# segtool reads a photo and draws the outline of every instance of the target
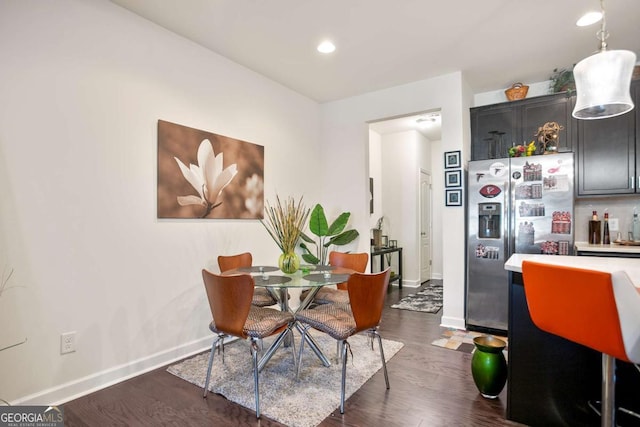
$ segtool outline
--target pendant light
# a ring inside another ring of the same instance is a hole
[[[576,104],[572,114],[577,119],[591,120],[612,117],[626,113],[634,108],[630,93],[630,87],[631,79],[637,56],[633,52],[626,50],[607,50],[606,40],[608,36],[605,17],[604,0],[601,0],[602,19],[601,29],[597,33],[600,43],[600,47],[598,52],[580,61],[573,69],[577,95]]]

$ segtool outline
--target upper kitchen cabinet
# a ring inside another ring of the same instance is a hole
[[[640,122],[640,113],[638,107],[640,100],[640,81],[636,80],[631,85],[632,97],[636,106],[633,110],[625,114],[607,119],[587,120],[575,120],[578,134],[577,145],[578,156],[576,173],[577,191],[577,196],[582,197],[633,194],[640,193],[640,165],[637,158],[638,154],[637,144],[640,144],[640,127],[635,125]]]
[[[515,136],[517,131],[516,127],[518,122],[516,110],[511,104],[497,104],[496,105],[474,108],[471,109],[471,130],[472,134],[471,155],[471,160],[481,160],[506,157],[508,156],[508,148],[511,147],[513,141],[517,140]]]
[[[563,152],[572,151],[576,133],[574,124],[571,118],[572,106],[572,101],[568,93],[564,92],[556,94],[485,106],[472,108],[471,113],[472,151],[470,160],[480,160],[507,157],[509,148],[513,145],[528,143],[533,140],[537,140],[536,136],[538,129],[548,122],[557,122],[564,129],[559,133],[558,151]],[[536,141],[539,154],[542,148]]]

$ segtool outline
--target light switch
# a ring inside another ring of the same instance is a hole
[[[608,220],[609,224],[609,230],[612,231],[618,231],[619,229],[619,225],[618,218],[611,218]]]

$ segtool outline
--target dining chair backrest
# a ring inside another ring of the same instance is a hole
[[[374,328],[379,324],[381,318],[390,277],[390,268],[378,273],[369,274],[359,273],[354,273],[349,277],[348,284],[348,290],[351,309],[356,325],[356,332]]]
[[[623,342],[618,312],[612,285],[611,273],[577,268],[524,261],[522,265],[523,279],[526,298],[531,317],[535,325],[542,330],[554,334],[625,361],[629,361]]]
[[[204,283],[215,327],[219,331],[231,335],[243,338],[248,337],[244,331],[244,327],[250,311],[254,287],[254,282],[252,276],[243,274],[235,275],[223,276],[215,274],[203,269],[202,272]]]
[[[239,254],[226,256],[222,255],[218,256],[218,264],[221,272],[223,272],[238,268],[245,267],[252,267],[252,253],[247,252]]]
[[[333,266],[342,267],[347,268],[360,273],[364,273],[368,264],[369,254],[367,253],[348,253],[333,251],[329,253],[329,264]],[[348,286],[346,282],[337,285],[338,289],[346,290]]]

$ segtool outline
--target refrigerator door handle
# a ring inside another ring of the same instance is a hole
[[[513,253],[512,240],[512,233],[514,232],[513,225],[513,217],[511,207],[511,180],[504,181],[504,203],[503,214],[506,221],[503,221],[504,227],[504,233],[503,242],[505,250],[505,261]]]
[[[633,190],[635,188],[634,183],[635,185],[634,180],[635,176],[631,176],[629,177],[630,181],[630,188]],[[640,181],[640,175],[639,177],[639,183]]]

